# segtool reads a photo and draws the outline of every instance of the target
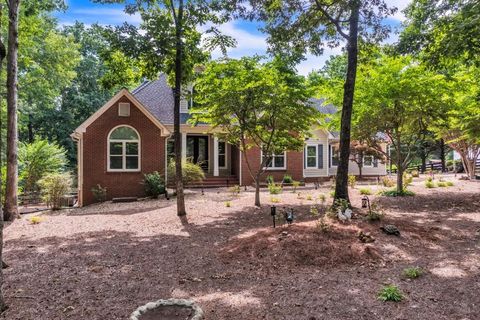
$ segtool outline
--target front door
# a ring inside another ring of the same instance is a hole
[[[208,169],[208,136],[187,136],[187,150],[186,155],[188,159],[194,163],[200,165],[206,172]]]

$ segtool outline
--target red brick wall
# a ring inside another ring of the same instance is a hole
[[[303,180],[303,151],[289,151],[286,153],[286,157],[287,165],[286,170],[268,170],[262,175],[261,182],[265,182],[267,176],[272,175],[275,181],[281,182],[285,174],[291,175],[293,179],[299,181]],[[246,151],[246,155],[254,173],[260,168],[261,161],[260,157],[261,155],[260,148],[254,147]],[[245,159],[245,155],[242,154],[241,165],[242,185],[253,185],[253,180],[251,176]]]
[[[83,205],[87,205],[95,202],[91,189],[98,184],[107,188],[107,199],[111,199],[115,197],[120,197],[135,196],[139,197],[144,196],[144,187],[141,183],[143,179],[143,174],[158,171],[162,174],[165,172],[165,137],[161,137],[161,130],[136,107],[130,103],[130,117],[118,117],[118,102],[130,102],[127,97],[122,97],[118,101],[91,124],[83,135]],[[136,129],[139,133],[140,137],[140,163],[141,172],[107,172],[107,141],[109,132],[115,127],[122,124],[129,125]]]

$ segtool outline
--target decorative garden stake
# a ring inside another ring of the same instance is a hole
[[[271,209],[271,214],[273,221],[273,226],[275,229],[276,225],[276,206],[272,206]]]
[[[370,202],[368,196],[365,195],[362,199],[362,208],[367,208],[367,206],[370,214],[371,212]]]
[[[285,212],[285,219],[288,224],[292,224],[293,220],[294,220],[294,216],[293,209],[287,209]]]

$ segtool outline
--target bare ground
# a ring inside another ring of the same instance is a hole
[[[243,192],[236,198],[223,189],[208,190],[203,196],[197,189],[187,195],[188,218],[180,220],[175,214],[175,201],[150,200],[133,203],[95,205],[80,209],[28,215],[8,226],[5,231],[5,260],[10,266],[5,272],[5,293],[9,307],[0,319],[126,319],[139,305],[162,298],[193,298],[204,310],[208,319],[477,319],[480,311],[480,182],[460,181],[449,175],[455,186],[447,188],[425,189],[423,185],[424,178],[416,179],[411,189],[417,193],[414,197],[399,198],[369,197],[381,204],[386,213],[384,220],[378,223],[368,223],[361,218],[359,186],[350,192],[357,217],[348,223],[330,222],[331,230],[327,233],[320,232],[308,210],[314,205],[324,212],[317,195],[327,194],[327,204],[331,202],[328,185],[317,191],[310,187],[299,189],[300,195],[287,190],[273,197],[281,202],[275,205],[293,207],[297,218],[293,225],[273,228],[270,213],[271,196],[262,192],[264,207],[253,208],[253,192]],[[399,303],[384,303],[377,299],[379,288],[390,283],[398,285],[407,298]],[[402,269],[413,266],[420,266],[427,272],[416,280],[409,280],[402,276]],[[400,227],[401,237],[387,236],[379,230],[380,225],[392,223]],[[357,238],[358,230],[369,232],[377,239],[373,244],[363,244]],[[28,218],[38,214],[43,220],[38,224],[32,224]],[[372,184],[371,189],[375,192],[382,188]],[[226,207],[225,201],[230,201],[232,207]]]

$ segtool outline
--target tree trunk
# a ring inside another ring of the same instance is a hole
[[[360,5],[359,1],[352,1],[351,14],[349,24],[349,34],[347,46],[347,52],[348,62],[346,79],[344,85],[344,92],[341,118],[340,139],[340,157],[337,169],[335,193],[334,201],[337,199],[346,199],[349,203],[348,186],[348,170],[350,154],[351,119],[352,115],[354,94],[358,54],[358,35],[359,9]]]
[[[363,170],[363,165],[358,165],[359,171],[359,179],[362,179],[362,170],[363,172],[362,168]]]
[[[443,139],[440,139],[440,158],[441,162],[442,172],[447,172],[446,162],[445,147],[445,143]]]
[[[34,139],[33,126],[33,117],[30,113],[29,115],[28,126],[28,139],[29,143],[33,143]]]
[[[425,173],[426,169],[426,156],[424,152],[422,152],[421,157],[421,172],[422,174]]]
[[[402,157],[400,154],[400,150],[397,150],[397,192],[398,194],[402,194],[404,190],[403,189],[403,174],[404,170],[402,162]]]
[[[6,186],[5,207],[4,218],[8,221],[13,221],[18,215],[17,200],[18,178],[18,165],[17,154],[18,136],[17,123],[18,73],[17,63],[18,53],[18,24],[19,4],[20,0],[9,0],[9,16],[8,39],[7,68],[7,173]]]
[[[182,174],[182,139],[180,129],[180,105],[182,82],[182,70],[183,42],[182,38],[183,34],[182,26],[183,18],[183,0],[179,0],[179,5],[178,14],[176,22],[176,47],[175,70],[175,86],[174,109],[174,140],[175,144],[176,182],[177,206],[177,215],[182,217],[186,215]],[[171,13],[175,16],[175,11]]]
[[[0,174],[0,261],[2,262],[2,266],[0,268],[0,313],[6,309],[6,306],[3,294],[3,264],[4,266],[3,257],[3,237],[4,217],[2,207],[3,200],[2,197],[3,193],[2,192],[3,183],[2,178],[3,174]],[[4,45],[3,40],[0,35],[0,78],[2,74],[3,62],[6,56],[6,50]],[[1,30],[1,25],[3,14],[3,6],[4,5],[0,4],[0,28]],[[3,143],[0,137],[0,145],[4,144]],[[1,153],[1,147],[0,149],[0,155]]]
[[[260,197],[260,177],[257,176],[255,183],[255,206],[259,207],[261,206]]]

